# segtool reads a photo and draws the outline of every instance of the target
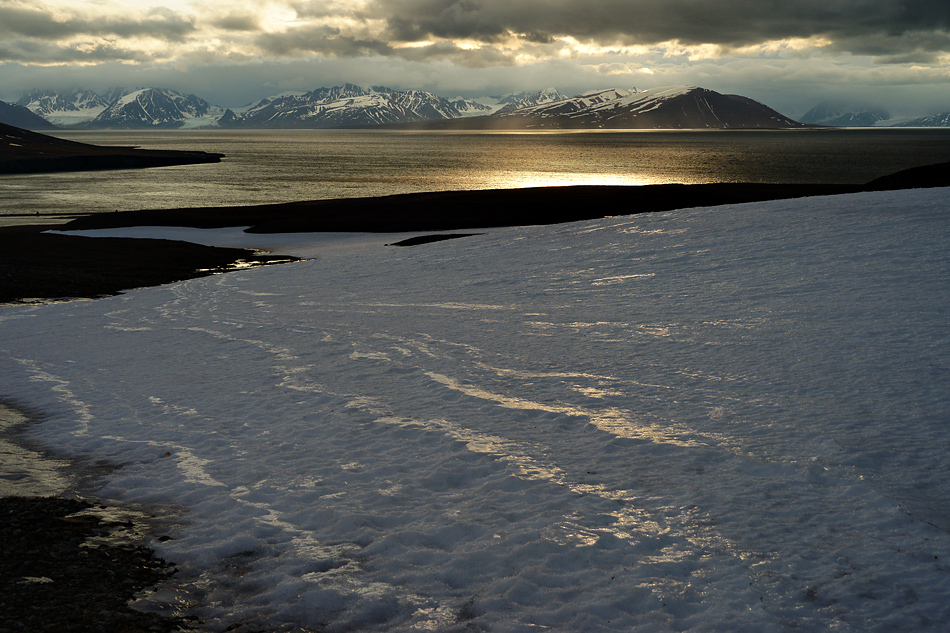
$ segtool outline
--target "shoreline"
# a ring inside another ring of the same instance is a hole
[[[295,261],[294,257],[258,253],[249,249],[218,248],[171,240],[147,240],[127,238],[95,238],[49,234],[42,231],[54,229],[57,225],[0,227],[0,304],[44,303],[52,300],[94,298],[115,295],[130,289],[164,284],[219,273],[238,268]]]
[[[108,507],[98,502],[94,491],[97,481],[112,467],[67,457],[55,456],[23,437],[28,427],[41,421],[41,416],[7,400],[0,400],[0,511],[5,519],[0,525],[0,631],[73,631],[77,633],[98,633],[104,630],[163,633],[190,630],[195,619],[132,608],[134,601],[162,586],[176,571],[174,564],[157,557],[145,543],[158,536],[158,516],[129,507]]]
[[[0,132],[6,140],[3,153],[0,157],[0,175],[14,175],[77,171],[90,171],[143,168],[220,162],[225,155],[200,151],[158,150],[141,149],[136,147],[100,146],[66,140],[0,123]]]
[[[145,226],[206,228],[245,227],[248,234],[309,233],[388,233],[465,231],[503,227],[551,224],[682,209],[806,197],[913,188],[950,186],[950,162],[900,171],[862,185],[730,183],[623,186],[573,186],[416,193],[367,198],[316,200],[251,206],[209,207],[86,214],[57,224],[13,224],[0,227],[0,304],[32,302],[65,298],[92,298],[114,295],[128,289],[165,284],[248,266],[290,262],[296,258],[168,240],[89,237],[45,233],[50,230],[67,231]]]

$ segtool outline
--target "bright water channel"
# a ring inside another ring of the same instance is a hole
[[[346,130],[280,131],[60,131],[58,137],[95,144],[217,152],[227,155],[222,163],[135,170],[49,174],[0,177],[0,224],[39,220],[51,221],[65,214],[156,208],[258,204],[301,200],[376,196],[413,192],[581,184],[627,184],[730,182],[794,182],[861,183],[908,167],[950,161],[950,130],[871,129],[867,130],[759,131],[503,132],[421,132]]]

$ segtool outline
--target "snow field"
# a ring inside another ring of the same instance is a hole
[[[105,498],[163,508],[170,512],[170,540],[153,546],[183,568],[179,583],[142,602],[151,608],[196,608],[220,630],[443,631],[624,631],[941,630],[950,612],[948,481],[948,237],[947,189],[784,201],[514,229],[411,249],[389,249],[233,273],[81,303],[0,310],[2,394],[47,413],[32,437],[62,452],[122,463],[101,489]]]

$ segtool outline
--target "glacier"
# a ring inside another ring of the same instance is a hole
[[[0,396],[42,414],[27,436],[56,454],[120,467],[102,472],[97,495],[110,503],[146,509],[162,518],[155,551],[181,568],[173,583],[138,601],[141,608],[196,613],[215,631],[787,631],[943,631],[950,616],[950,427],[950,218],[947,188],[812,198],[628,216],[557,225],[485,230],[483,235],[411,248],[386,247],[391,238],[321,235],[281,236],[272,247],[313,259],[137,290],[97,301],[0,308]],[[179,233],[194,240],[261,240],[233,230]]]

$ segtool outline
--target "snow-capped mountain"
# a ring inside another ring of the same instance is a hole
[[[351,84],[329,88],[322,88],[301,94],[289,94],[267,98],[241,111],[227,111],[220,121],[220,126],[233,127],[279,128],[331,128],[368,126],[459,118],[470,114],[479,106],[464,100],[451,101],[428,92],[419,90],[399,91],[377,85],[367,89]]]
[[[68,93],[33,91],[20,99],[34,113],[64,125],[86,128],[167,129],[214,127],[237,128],[336,128],[404,124],[460,128],[608,128],[620,129],[791,128],[804,126],[755,101],[738,95],[725,95],[699,87],[679,86],[641,90],[635,88],[598,90],[567,98],[555,88],[534,92],[523,92],[494,97],[448,99],[422,90],[397,90],[380,86],[365,88],[351,84],[302,92],[282,93],[241,108],[223,110],[194,95],[185,95],[168,89],[152,88],[132,90],[117,88],[104,95],[79,90]]]
[[[185,95],[172,90],[156,88],[146,88],[127,93],[112,103],[97,116],[82,127],[95,128],[114,128],[125,129],[158,128],[176,129],[214,126],[225,111],[194,95]]]
[[[20,97],[16,104],[27,108],[35,114],[56,125],[63,126],[68,126],[89,121],[101,114],[117,97],[110,99],[100,95],[90,90],[76,90],[64,92],[57,92],[49,90],[31,90]]]
[[[534,106],[539,106],[563,100],[567,98],[555,88],[551,87],[538,92],[524,92],[508,94],[496,99],[499,106],[497,112],[507,112]]]
[[[736,95],[725,95],[703,88],[688,86],[674,86],[640,91],[619,89],[598,90],[550,103],[507,111],[500,111],[491,116],[489,125],[511,128],[603,128],[614,129],[795,128],[803,125],[751,99]]]
[[[950,127],[950,111],[906,121],[895,125],[895,127]]]
[[[488,115],[503,111],[507,111],[559,101],[567,97],[555,88],[548,88],[542,91],[510,93],[499,96],[481,96],[470,99],[459,98],[454,102],[464,117]]]
[[[451,104],[458,110],[459,116],[465,118],[470,117],[487,115],[493,113],[497,108],[483,102],[479,99],[465,99],[460,97],[455,99],[451,100]]]
[[[831,101],[823,101],[810,110],[799,119],[803,123],[817,125],[837,127],[869,127],[879,125],[888,121],[892,118],[891,113],[882,108],[873,107],[857,108],[848,108]]]

